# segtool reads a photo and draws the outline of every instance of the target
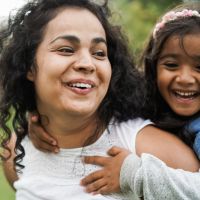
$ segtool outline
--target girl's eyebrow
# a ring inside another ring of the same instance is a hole
[[[159,57],[158,60],[161,60],[169,58],[178,59],[180,56],[178,54],[172,53],[168,53],[170,54],[164,54]],[[188,57],[196,61],[196,62],[200,62],[200,55],[187,55]]]
[[[193,59],[199,62],[200,62],[200,55],[195,55],[191,56]]]
[[[167,58],[177,58],[180,56],[178,54],[172,53],[167,53],[169,54],[164,54],[160,56],[159,55],[159,60]]]

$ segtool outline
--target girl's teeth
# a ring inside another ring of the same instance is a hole
[[[175,93],[180,96],[185,97],[191,97],[195,95],[197,93],[193,92],[186,92],[176,91]]]

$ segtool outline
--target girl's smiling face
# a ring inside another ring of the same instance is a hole
[[[165,43],[162,50],[157,63],[157,85],[160,92],[162,96],[173,111],[177,114],[183,116],[192,116],[200,110],[200,47],[200,34],[189,34],[184,37],[182,43],[180,37],[175,35],[169,38]]]
[[[48,115],[54,115],[57,113],[76,116],[77,115],[91,116],[95,114],[99,106],[106,94],[108,89],[111,77],[111,66],[108,57],[106,35],[102,25],[95,15],[86,9],[82,9],[74,7],[64,8],[53,20],[48,23],[44,33],[43,40],[39,46],[36,53],[36,72],[30,71],[27,75],[28,79],[34,81],[37,99],[37,104],[39,112]]]

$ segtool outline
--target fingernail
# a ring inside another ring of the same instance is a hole
[[[59,148],[57,148],[53,151],[56,153],[59,153],[60,149],[59,151]]]
[[[81,162],[84,163],[85,163],[85,157],[83,156],[81,156]]]
[[[33,115],[35,116],[31,116],[31,120],[35,122],[37,121],[37,116]]]
[[[88,193],[90,193],[87,188],[85,188],[85,192]]]
[[[82,186],[84,186],[83,181],[81,179],[80,184]]]
[[[54,139],[53,141],[52,139],[51,144],[55,146],[56,144],[57,146],[57,143]]]

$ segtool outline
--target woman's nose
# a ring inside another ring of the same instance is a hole
[[[77,56],[77,59],[74,65],[74,69],[77,71],[81,71],[85,73],[91,73],[95,71],[95,63],[94,65],[92,54],[91,56],[90,52],[82,52],[78,55],[80,56]]]

